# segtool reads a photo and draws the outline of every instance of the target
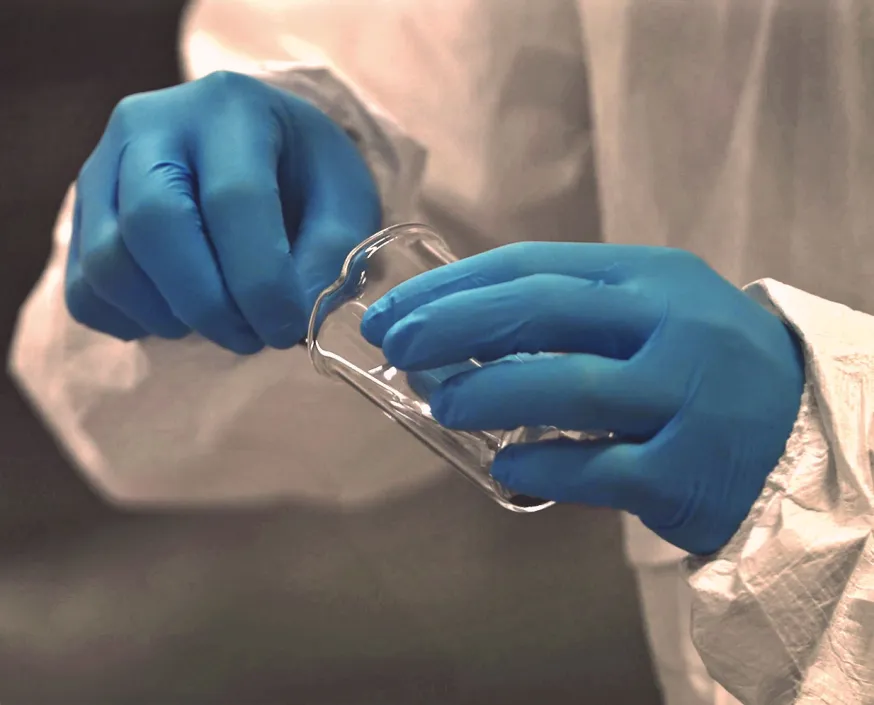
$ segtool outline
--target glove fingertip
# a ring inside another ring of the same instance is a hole
[[[443,426],[447,428],[454,428],[457,424],[459,420],[454,412],[454,407],[451,399],[444,387],[439,387],[430,395],[429,404],[431,413],[435,420]]]
[[[518,494],[556,501],[567,501],[566,491],[551,473],[552,465],[543,463],[537,456],[543,450],[538,443],[521,443],[507,446],[496,455],[491,472],[492,476],[503,485]]]
[[[523,448],[520,445],[514,444],[507,446],[498,452],[493,463],[491,472],[496,479],[501,478],[508,480],[515,476],[516,465],[518,464],[520,452]]]
[[[412,368],[416,361],[416,348],[414,339],[419,326],[413,321],[406,319],[391,326],[382,339],[382,348],[387,361],[392,365],[403,370]]]
[[[490,473],[493,479],[507,489],[517,494],[521,494],[533,496],[542,496],[541,492],[535,491],[530,482],[524,476],[520,476],[514,469],[512,459],[507,457],[509,448],[499,453],[494,462]]]
[[[369,343],[377,347],[381,347],[389,327],[387,318],[385,314],[385,306],[379,301],[367,308],[362,318],[360,325],[360,331],[363,338]]]

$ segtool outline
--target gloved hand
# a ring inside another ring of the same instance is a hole
[[[576,243],[523,243],[504,247],[422,274],[391,291],[366,312],[361,331],[368,341],[382,347],[388,361],[404,371],[437,368],[471,358],[489,362],[514,353],[535,353],[519,361],[501,361],[451,377],[429,396],[433,415],[447,427],[469,430],[512,429],[521,426],[552,425],[565,430],[602,430],[616,432],[618,440],[584,444],[564,441],[512,446],[499,454],[492,469],[495,478],[519,493],[556,500],[629,510],[667,541],[689,552],[708,555],[724,545],[743,521],[782,454],[798,413],[804,380],[803,361],[798,342],[782,321],[689,253],[672,249]]]
[[[72,317],[86,326],[127,341],[149,335],[178,339],[193,331],[238,354],[254,353],[266,345],[285,349],[304,338],[309,314],[317,294],[337,277],[347,252],[380,226],[380,207],[376,186],[355,145],[338,126],[312,105],[252,78],[230,73],[217,73],[194,82],[125,99],[116,107],[103,137],[79,175],[73,228],[66,280],[66,302]]]

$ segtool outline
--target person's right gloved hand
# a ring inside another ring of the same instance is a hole
[[[67,307],[75,321],[125,341],[149,335],[178,339],[193,331],[235,353],[251,354],[267,346],[286,349],[304,338],[311,308],[318,293],[338,276],[346,255],[356,244],[379,228],[381,216],[377,190],[371,174],[351,139],[323,113],[304,101],[250,77],[220,72],[195,82],[127,98],[115,109],[102,139],[80,172],[65,287]]]

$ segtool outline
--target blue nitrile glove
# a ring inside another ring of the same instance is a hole
[[[126,341],[149,335],[178,339],[193,331],[236,353],[254,353],[266,345],[285,349],[302,339],[316,294],[335,279],[349,250],[380,226],[380,206],[376,186],[354,143],[328,117],[304,101],[247,76],[219,72],[195,82],[124,99],[115,110],[101,141],[80,172],[66,283],[66,303],[73,318],[85,325]]]
[[[638,515],[648,527],[671,543],[692,553],[708,554],[722,547],[741,524],[782,454],[799,409],[805,371],[798,343],[782,321],[687,252],[662,248],[572,243],[523,243],[504,247],[430,271],[400,285],[368,309],[361,326],[364,337],[382,347],[388,361],[402,370],[438,368],[470,357],[489,362],[513,353],[565,353],[497,363],[454,376],[429,395],[432,411],[439,422],[456,429],[479,430],[549,425],[568,430],[614,431],[620,440],[583,444],[565,441],[513,446],[499,454],[493,468],[494,477],[515,491],[552,500],[618,508]]]

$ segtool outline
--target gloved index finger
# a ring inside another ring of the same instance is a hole
[[[454,293],[493,285],[536,274],[555,274],[613,282],[621,281],[621,276],[616,267],[626,257],[634,255],[627,247],[590,243],[562,243],[528,242],[505,246],[431,270],[400,284],[369,308],[362,321],[361,333],[372,344],[381,346],[388,330],[398,321],[422,306]]]
[[[308,318],[301,282],[293,264],[277,179],[277,170],[282,141],[278,126],[268,118],[255,115],[244,104],[231,104],[204,127],[199,140],[197,159],[201,210],[210,240],[215,249],[228,290],[247,320],[262,340],[272,347],[287,348],[298,342],[305,334]]]
[[[454,293],[422,306],[396,323],[383,338],[382,350],[390,364],[404,370],[422,370],[460,362],[470,357],[486,362],[517,353],[585,353],[620,359],[629,359],[641,348],[661,320],[665,306],[658,297],[643,296],[631,287],[607,285],[581,278],[541,273],[508,282]]]

